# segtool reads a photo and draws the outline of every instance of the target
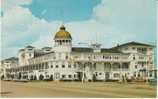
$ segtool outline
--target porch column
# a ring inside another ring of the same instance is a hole
[[[81,63],[82,69],[82,74],[83,72],[82,77],[82,84],[84,82],[85,78],[85,63]]]

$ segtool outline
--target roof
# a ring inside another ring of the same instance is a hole
[[[19,51],[24,51],[24,49],[20,49]]]
[[[16,57],[11,57],[9,58],[3,60],[5,61],[18,61],[18,58]]]
[[[73,47],[72,50],[72,52],[93,52],[93,49],[92,48],[82,47]],[[101,53],[122,53],[116,49],[112,49],[114,48],[108,49],[102,48],[101,51]]]
[[[140,46],[144,46],[153,47],[153,45],[142,43],[132,41],[132,42],[125,43],[117,46],[115,47],[120,47],[128,45]]]
[[[47,54],[54,53],[54,51],[48,52],[44,52],[40,50],[41,51],[35,51],[34,56],[35,57],[39,57]]]
[[[52,49],[52,47],[44,47],[41,49]]]
[[[35,47],[29,45],[24,48],[33,48]]]
[[[73,47],[72,50],[72,52],[93,52],[93,49],[92,48],[88,48],[84,47],[85,48],[81,47]]]
[[[122,53],[122,52],[114,48],[106,49],[105,48],[101,49],[101,52],[104,53]]]
[[[34,57],[36,57],[40,56],[44,54],[45,53],[41,50],[36,49],[34,52]]]
[[[60,28],[60,29],[55,35],[54,39],[72,39],[72,38],[69,32],[65,30],[67,29],[62,25]]]

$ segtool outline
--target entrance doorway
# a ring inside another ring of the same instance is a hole
[[[80,81],[82,80],[83,73],[81,72],[77,72],[79,82]]]
[[[106,81],[109,80],[110,76],[110,74],[111,73],[107,72],[105,74],[105,79]]]

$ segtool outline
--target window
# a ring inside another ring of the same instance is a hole
[[[135,50],[135,47],[132,47],[133,50]]]
[[[62,45],[62,41],[60,39],[59,44],[60,45]]]
[[[120,64],[116,63],[112,66],[113,71],[114,70],[119,70],[120,68]]]
[[[152,77],[152,72],[150,72],[149,77]]]
[[[138,74],[138,77],[140,77],[140,74]]]
[[[56,65],[56,69],[57,68],[60,66]]]
[[[65,78],[66,76],[67,75],[62,75],[62,78]]]
[[[36,65],[36,70],[38,70],[38,65]],[[29,69],[28,67],[27,69]]]
[[[142,63],[142,67],[144,67],[144,63]]]
[[[136,73],[134,73],[134,77],[136,77]]]
[[[135,65],[135,69],[137,69],[137,65]]]
[[[88,59],[90,59],[90,56],[88,56]]]
[[[59,58],[61,58],[61,53],[59,53]]]
[[[109,59],[111,59],[111,56],[109,56]]]
[[[41,69],[44,69],[44,65],[43,63]]]
[[[71,68],[71,65],[68,65],[68,68]]]
[[[96,70],[96,62],[94,65],[94,70]]]
[[[76,68],[76,64],[74,64],[74,68]]]
[[[99,75],[102,75],[102,73],[99,73]]]
[[[152,51],[152,48],[150,48],[148,49]]]
[[[69,78],[73,77],[71,76],[73,75],[68,75]]]
[[[97,72],[96,71],[96,76],[98,76]]]
[[[133,60],[135,60],[135,56],[133,56]]]
[[[48,65],[45,65],[45,69],[48,69]]]
[[[147,48],[137,48],[137,51],[141,53],[145,54],[147,50]]]
[[[124,50],[128,50],[128,47],[125,47]]]
[[[53,65],[51,65],[51,68],[53,68]]]
[[[118,59],[118,56],[115,56],[114,59]]]
[[[120,76],[119,73],[114,73],[114,77],[116,77],[116,78]]]
[[[64,57],[67,59],[68,59],[68,56]]]
[[[65,68],[65,65],[62,65],[62,68]]]
[[[128,69],[129,67],[128,63],[123,63],[122,65],[122,69]]]
[[[30,47],[28,50],[32,50]]]

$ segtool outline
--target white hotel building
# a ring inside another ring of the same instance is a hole
[[[18,54],[18,58],[14,58],[14,57],[7,59],[1,61],[1,78],[8,79],[17,79],[40,80],[48,79],[53,80],[65,80],[92,81],[96,80],[103,81],[114,80],[118,80],[123,78],[127,78],[128,80],[135,79],[145,79],[151,75],[150,71],[154,70],[154,50],[153,52],[154,47],[152,45],[135,42],[131,42],[120,45],[110,48],[101,48],[100,44],[92,44],[91,47],[72,47],[72,38],[70,33],[66,31],[65,27],[61,26],[59,31],[56,34],[54,38],[55,44],[53,47],[45,47],[41,49],[36,48],[31,46],[27,46],[24,48],[19,50]]]

